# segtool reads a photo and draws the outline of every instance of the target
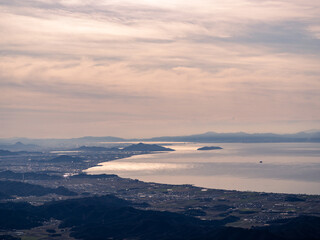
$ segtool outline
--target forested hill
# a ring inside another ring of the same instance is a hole
[[[237,217],[228,217],[220,220],[210,221],[206,221],[176,213],[155,211],[136,209],[132,203],[110,195],[99,197],[81,198],[47,203],[41,206],[36,207],[26,203],[0,203],[0,226],[1,230],[23,229],[30,228],[42,225],[43,222],[53,218],[61,221],[60,228],[71,228],[71,236],[80,239],[88,240],[107,239],[129,239],[152,240],[207,240],[211,239],[220,240],[226,239],[231,240],[302,240],[319,239],[320,233],[320,218],[309,216],[310,217],[303,216],[296,218],[287,219],[280,222],[273,223],[268,227],[262,227],[251,229],[245,229],[223,226],[229,222],[237,221]]]

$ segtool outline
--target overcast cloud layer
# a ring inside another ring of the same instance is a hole
[[[129,137],[187,134],[208,131],[291,132],[320,127],[320,1],[316,0],[265,0],[173,0],[169,1],[139,0],[135,1],[77,0],[0,0],[0,124],[2,128],[0,137],[24,136],[29,137],[73,137],[87,135],[111,135]]]

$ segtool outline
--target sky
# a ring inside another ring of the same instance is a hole
[[[264,132],[287,133],[320,128],[320,0],[164,0],[160,1],[150,0],[0,0],[0,137],[61,138],[93,136],[146,137],[169,135],[183,135],[210,131],[221,132]]]

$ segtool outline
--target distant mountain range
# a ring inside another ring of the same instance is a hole
[[[145,138],[127,139],[109,136],[103,137],[90,137],[90,136],[78,138],[64,139],[34,139],[22,138],[0,139],[0,149],[17,151],[34,150],[45,147],[59,147],[63,149],[73,147],[88,146],[92,146],[103,143],[114,143],[137,142],[189,142],[212,143],[265,143],[296,142],[320,142],[320,130],[311,130],[313,131],[308,131],[291,134],[258,133],[247,133],[243,132],[231,133],[225,133],[209,132],[200,134],[181,136],[166,136],[150,138]]]
[[[223,133],[209,132],[202,134],[191,135],[185,136],[176,136],[170,137],[170,136],[150,138],[151,139],[144,139],[144,141],[156,141],[179,142],[191,142],[224,143],[253,143],[257,142],[261,143],[276,142],[320,142],[320,131],[316,132],[301,132],[293,134],[284,134],[262,133],[257,133],[251,134],[242,132],[234,133]]]

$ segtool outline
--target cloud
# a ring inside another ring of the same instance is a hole
[[[319,40],[320,40],[320,25],[311,25],[309,26],[308,26],[307,30],[316,38]]]
[[[8,1],[0,0],[0,58],[1,64],[0,69],[1,105],[9,113],[7,120],[0,120],[3,126],[11,126],[13,133],[17,122],[16,117],[37,121],[40,112],[50,112],[50,119],[54,118],[54,111],[65,126],[71,123],[67,113],[80,108],[84,119],[88,111],[92,113],[91,120],[101,127],[104,118],[115,128],[120,121],[126,122],[126,131],[137,131],[129,128],[143,129],[143,123],[152,126],[152,122],[158,122],[159,126],[168,126],[169,131],[173,130],[169,125],[180,125],[184,120],[190,129],[200,129],[197,122],[207,127],[218,121],[235,118],[234,123],[272,121],[292,121],[296,120],[315,121],[320,118],[318,107],[320,87],[319,80],[320,69],[319,38],[319,2],[310,0],[304,1],[293,0],[269,1],[241,0],[162,1],[142,0],[133,2],[124,0],[116,1],[44,0]],[[72,121],[82,121],[80,112]],[[4,136],[13,135],[7,131]],[[78,130],[84,126],[79,123]],[[36,124],[32,128],[36,133]],[[112,130],[109,126],[105,131]],[[94,129],[94,123],[89,129]],[[50,120],[50,124],[57,125]]]

